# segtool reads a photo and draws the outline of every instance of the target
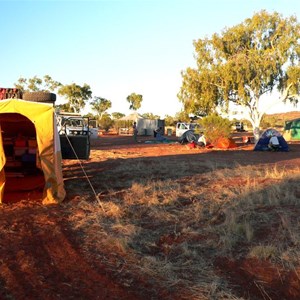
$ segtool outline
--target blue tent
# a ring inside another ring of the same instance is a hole
[[[268,146],[271,136],[277,136],[280,146],[279,150],[277,151],[289,151],[288,145],[285,139],[284,138],[277,130],[271,128],[266,130],[265,130],[260,137],[254,148],[254,151],[269,151],[269,147]]]

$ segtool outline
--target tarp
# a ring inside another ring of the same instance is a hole
[[[270,138],[273,136],[277,136],[280,146],[279,150],[277,151],[289,151],[288,145],[286,141],[282,135],[277,130],[270,128],[263,132],[256,144],[254,148],[254,151],[266,151],[270,150],[268,146]]]
[[[45,183],[43,191],[43,204],[60,203],[65,197],[66,193],[64,188],[62,172],[62,161],[59,136],[57,130],[53,105],[49,104],[27,101],[16,99],[8,99],[0,101],[0,123],[2,127],[7,127],[7,122],[11,123],[10,127],[15,126],[17,129],[16,121],[20,115],[28,119],[28,127],[33,125],[36,133],[37,151],[37,164],[43,172]],[[2,202],[4,193],[6,180],[4,167],[6,162],[6,158],[3,145],[3,136],[5,133],[1,128],[0,141],[0,203]],[[22,122],[22,126],[27,126],[26,123]]]
[[[292,120],[289,121],[286,121],[285,124],[283,135],[286,141],[295,141],[300,140],[300,118]]]

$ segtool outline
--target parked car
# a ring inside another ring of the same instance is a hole
[[[80,114],[64,113],[58,113],[56,116],[57,122],[57,126],[59,134],[61,146],[62,156],[63,159],[77,159],[75,158],[84,159],[88,159],[90,154],[90,135],[91,133],[89,127],[89,118],[81,116]]]
[[[89,133],[89,122],[88,118],[83,117],[79,115],[69,113],[67,114],[57,114],[57,121],[58,131],[60,135],[66,135],[64,134],[71,135],[88,135]]]
[[[181,137],[186,131],[191,130],[194,132],[195,130],[199,129],[199,130],[201,129],[199,124],[195,123],[190,123],[180,122],[176,124],[176,137]]]

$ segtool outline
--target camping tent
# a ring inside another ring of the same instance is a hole
[[[0,127],[1,131],[0,136],[0,203],[2,202],[7,188],[13,184],[13,191],[20,189],[28,189],[35,187],[42,182],[37,175],[39,171],[43,180],[42,183],[43,194],[42,198],[44,204],[57,203],[61,202],[65,196],[62,173],[60,144],[55,119],[55,115],[53,105],[16,99],[0,100]]]
[[[184,132],[179,138],[179,140],[180,144],[184,144],[194,142],[192,141],[197,142],[197,141],[199,137],[199,135],[194,133],[194,131],[192,130],[188,130]]]
[[[300,118],[292,120],[289,121],[286,121],[285,124],[283,135],[286,141],[300,140]]]
[[[269,128],[263,132],[256,144],[254,148],[254,151],[268,151],[269,149],[268,145],[270,140],[271,136],[277,136],[280,146],[279,151],[287,151],[289,150],[288,145],[286,141],[282,135],[276,130],[271,128]]]

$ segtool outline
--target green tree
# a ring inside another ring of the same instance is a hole
[[[270,127],[275,128],[277,125],[278,127],[277,122],[277,118],[274,116],[272,116],[264,114],[261,121],[261,127],[265,129]],[[281,125],[283,125],[282,123]]]
[[[94,98],[91,102],[91,106],[93,110],[97,113],[99,119],[101,119],[102,115],[112,106],[112,102],[111,101],[104,98],[98,97],[94,97]]]
[[[94,119],[98,116],[95,116],[93,113],[89,112],[85,114],[84,113],[84,117],[88,117],[90,119]]]
[[[197,122],[199,124],[203,131],[207,140],[208,140],[213,144],[220,138],[229,138],[231,135],[231,129],[232,125],[230,121],[214,113],[203,118]]]
[[[169,115],[165,115],[164,121],[165,119],[165,125],[168,126],[175,126],[176,124],[175,118]]]
[[[190,122],[190,118],[188,113],[186,112],[188,111],[183,110],[179,112],[178,111],[175,115],[175,118],[176,122]]]
[[[155,115],[152,113],[146,113],[142,114],[142,116],[143,118],[153,120],[160,119],[160,116],[156,115]]]
[[[116,120],[117,120],[125,116],[125,114],[118,112],[114,112],[111,114],[113,119]]]
[[[58,94],[66,98],[68,101],[67,103],[62,105],[65,109],[69,112],[73,112],[78,113],[84,108],[87,101],[91,98],[92,94],[92,93],[91,89],[89,85],[85,84],[82,86],[72,83],[73,84],[65,85],[61,86],[58,91]]]
[[[63,85],[59,82],[54,80],[49,75],[45,75],[42,79],[36,76],[33,77],[28,79],[21,77],[18,79],[17,83],[14,84],[16,88],[20,89],[23,92],[34,92],[38,91],[47,92],[54,92]]]
[[[99,124],[101,127],[102,128],[106,131],[107,131],[113,126],[114,122],[111,118],[110,114],[106,113],[103,113],[103,114],[100,120],[99,119]]]
[[[258,139],[260,122],[265,111],[261,111],[259,104],[263,96],[270,95],[276,88],[280,93],[280,101],[289,101],[297,103],[300,91],[300,67],[299,63],[300,57],[300,25],[295,17],[284,18],[278,13],[269,13],[263,10],[236,26],[224,30],[220,35],[215,34],[210,38],[200,39],[194,42],[196,56],[197,68],[188,68],[182,73],[183,81],[181,89],[178,95],[179,99],[184,105],[185,111],[197,114],[214,112],[218,106],[228,108],[230,102],[243,106],[248,113],[248,118],[252,125],[256,139]]]
[[[143,100],[143,96],[139,94],[133,93],[131,93],[128,97],[127,95],[127,100],[130,104],[130,105],[129,109],[131,110],[135,110],[135,111],[139,109],[141,106],[141,104]]]

